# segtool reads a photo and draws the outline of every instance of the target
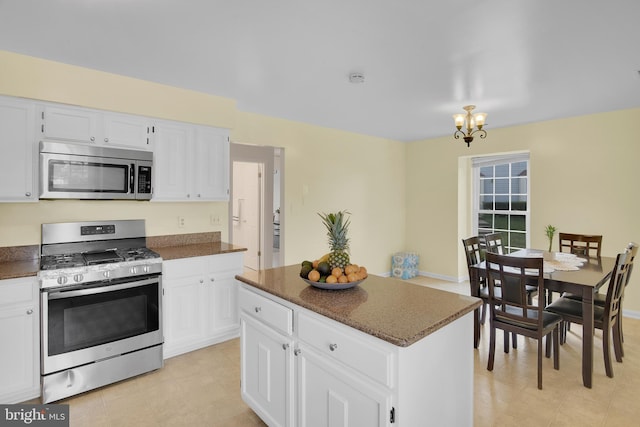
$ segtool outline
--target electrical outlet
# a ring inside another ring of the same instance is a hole
[[[217,214],[211,214],[210,217],[210,224],[213,225],[220,225],[220,216]]]
[[[184,228],[185,224],[185,218],[181,216],[179,216],[178,219],[178,227],[180,228]]]

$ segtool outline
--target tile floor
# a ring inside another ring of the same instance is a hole
[[[559,372],[554,370],[551,359],[545,359],[543,365],[543,390],[537,390],[536,369],[537,352],[535,341],[520,337],[517,350],[503,354],[500,333],[498,333],[495,366],[493,373],[486,370],[488,347],[488,325],[483,326],[481,344],[477,350],[469,349],[475,353],[475,378],[474,426],[625,426],[638,425],[640,417],[638,398],[640,394],[640,320],[625,318],[625,359],[622,365],[614,361],[614,379],[605,376],[600,331],[596,331],[593,388],[589,389],[582,387],[580,326],[574,326],[568,336],[568,342],[561,348]],[[167,360],[163,369],[74,397],[60,402],[70,404],[71,427],[128,426],[264,426],[263,422],[241,401],[239,389],[239,339],[230,341]],[[458,284],[422,277],[410,280],[418,284],[468,294],[468,283]]]

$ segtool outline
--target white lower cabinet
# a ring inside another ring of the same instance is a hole
[[[39,289],[36,277],[0,280],[0,344],[0,404],[8,404],[19,403],[40,396],[39,353]]]
[[[237,301],[238,283],[234,276],[242,272],[243,264],[243,252],[236,252],[224,254],[163,261],[163,283],[164,297],[163,312],[165,337],[164,357],[168,358],[233,338],[238,336],[239,328]]]
[[[394,414],[393,365],[394,358],[390,348],[368,340],[357,331],[294,305],[285,305],[265,295],[246,289],[243,285],[239,296],[241,315],[241,392],[243,400],[270,426],[334,427],[387,426],[392,423]],[[376,371],[373,376],[383,381],[374,380],[368,371],[371,366],[382,369],[381,373]],[[375,358],[373,365],[366,363],[369,357]],[[359,362],[353,359],[363,357]]]

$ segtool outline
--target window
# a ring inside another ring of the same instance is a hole
[[[473,159],[474,184],[474,234],[481,235],[496,232],[502,232],[506,251],[511,252],[527,247],[529,240],[529,154],[521,154],[502,156],[482,157]]]

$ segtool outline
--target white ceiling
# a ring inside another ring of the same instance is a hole
[[[627,0],[191,0],[0,0],[0,49],[124,75],[235,99],[240,110],[405,141],[448,135],[454,130],[451,114],[461,112],[464,105],[473,104],[488,114],[487,130],[524,123],[640,106],[640,0]],[[366,76],[363,84],[349,84],[348,74],[361,71]]]

